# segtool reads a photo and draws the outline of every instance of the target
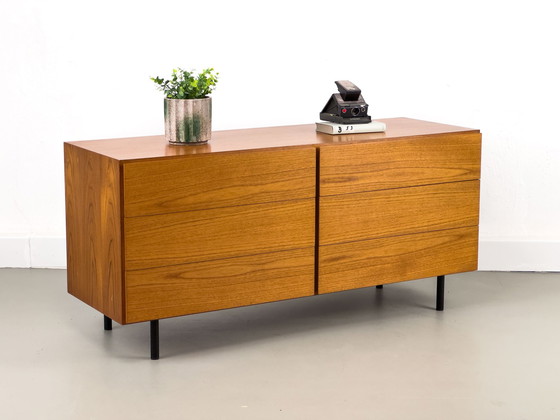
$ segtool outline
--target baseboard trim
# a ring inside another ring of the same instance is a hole
[[[9,236],[0,237],[0,268],[43,268],[66,269],[66,243],[64,237],[30,237],[13,235]]]
[[[30,268],[30,250],[29,237],[14,235],[0,237],[0,267],[5,268],[9,267],[18,268]]]
[[[517,271],[560,272],[560,241],[556,240],[513,240],[509,238],[480,238],[479,243],[479,270],[484,271]]]
[[[548,240],[520,240],[488,238],[481,238],[479,244],[479,271],[531,271],[560,272],[560,241]],[[29,268],[45,268],[66,269],[66,250],[64,237],[29,237],[14,235],[0,237],[0,267]]]
[[[63,237],[32,237],[30,240],[30,266],[33,268],[45,268],[66,269],[67,262],[66,255],[66,239]]]

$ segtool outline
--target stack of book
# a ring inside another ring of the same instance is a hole
[[[379,132],[384,132],[386,129],[386,124],[382,122],[377,121],[373,121],[369,123],[359,124],[341,124],[325,121],[320,121],[316,123],[316,131],[319,132],[335,135],[342,134],[370,133]]]

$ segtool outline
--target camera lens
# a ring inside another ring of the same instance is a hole
[[[356,107],[352,108],[351,112],[353,116],[358,116],[360,113],[360,109],[359,107]]]

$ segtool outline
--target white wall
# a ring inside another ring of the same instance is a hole
[[[375,118],[405,116],[477,128],[483,131],[483,173],[481,207],[481,269],[560,270],[560,109],[557,7],[553,1],[385,1],[381,2],[301,1],[142,1],[0,0],[0,266],[64,266],[63,141],[157,134],[162,132],[162,97],[148,76],[166,76],[173,67],[198,68],[213,66],[222,74],[214,98],[213,129],[224,129],[314,122],[330,94],[335,91],[334,80],[348,79],[360,86]]]

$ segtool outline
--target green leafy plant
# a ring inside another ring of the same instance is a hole
[[[158,89],[164,92],[167,98],[174,99],[198,99],[207,97],[214,90],[218,80],[219,73],[215,73],[213,68],[205,69],[197,75],[194,71],[187,71],[180,68],[173,69],[171,80],[165,80],[159,77],[151,77],[150,79],[158,85]]]

